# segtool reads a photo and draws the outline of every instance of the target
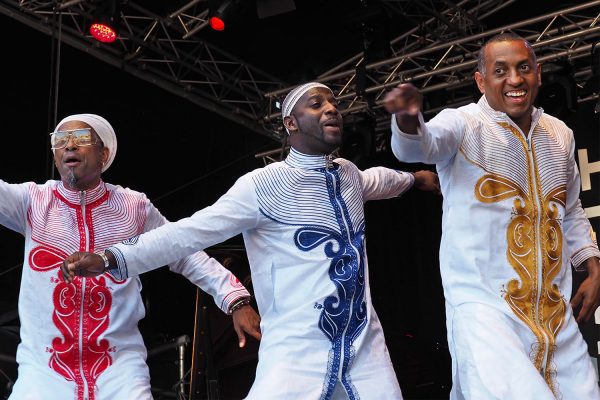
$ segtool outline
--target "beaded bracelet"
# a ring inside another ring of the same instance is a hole
[[[250,303],[250,298],[248,297],[244,297],[246,298],[242,298],[231,305],[229,311],[231,314],[235,311],[246,305],[249,305]]]

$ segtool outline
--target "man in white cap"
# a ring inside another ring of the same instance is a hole
[[[21,340],[17,351],[18,377],[10,398],[16,400],[76,399],[99,400],[151,400],[149,372],[145,362],[146,352],[137,324],[144,315],[139,278],[115,278],[109,274],[91,278],[78,278],[69,284],[60,279],[60,266],[63,258],[74,251],[96,251],[133,236],[165,224],[166,220],[142,193],[103,182],[100,175],[111,165],[116,153],[117,143],[114,130],[104,118],[91,114],[79,114],[64,118],[50,136],[55,162],[62,181],[51,180],[41,185],[31,183],[9,184],[0,180],[0,224],[25,236],[25,256],[19,299],[20,332]],[[217,304],[222,310],[233,314],[235,329],[243,342],[244,331],[259,339],[259,316],[247,304],[249,293],[231,273],[203,252],[196,253],[170,263],[170,269],[181,274],[213,296]]]
[[[342,117],[332,91],[324,85],[313,82],[296,87],[284,100],[282,109],[285,127],[290,135],[291,150],[286,159],[251,172],[241,177],[228,192],[213,205],[177,222],[110,248],[100,255],[88,253],[71,255],[63,265],[63,274],[68,282],[76,275],[89,276],[109,270],[118,279],[139,274],[157,267],[163,263],[220,242],[241,232],[246,245],[261,322],[262,337],[255,380],[247,398],[259,400],[280,399],[401,399],[402,395],[389,357],[380,323],[371,303],[365,243],[364,201],[397,197],[414,185],[425,190],[438,190],[437,176],[427,170],[413,174],[384,168],[373,168],[363,171],[345,159],[333,159],[329,154],[342,143]]]

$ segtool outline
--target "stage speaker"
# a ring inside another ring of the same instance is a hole
[[[254,380],[258,356],[259,342],[246,334],[246,346],[240,349],[238,345],[238,339],[233,327],[232,318],[219,310],[210,297],[204,292],[197,290],[195,319],[192,349],[192,365],[190,373],[190,385],[189,400],[231,400],[242,399],[247,395]],[[221,255],[209,251],[209,254],[217,259],[240,279],[246,288],[252,293],[252,284],[246,258],[245,253],[239,252]],[[256,309],[256,305],[253,300],[250,305]]]
[[[545,112],[560,119],[565,119],[577,109],[577,87],[573,76],[574,72],[572,66],[566,61],[559,61],[554,63],[542,64],[542,84],[539,91],[536,103],[543,108]]]

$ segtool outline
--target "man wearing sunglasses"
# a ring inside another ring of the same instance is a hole
[[[117,148],[116,134],[107,120],[95,114],[78,114],[63,119],[51,135],[51,147],[61,180],[38,185],[33,183],[9,184],[0,180],[0,224],[25,236],[25,257],[19,299],[20,330],[21,342],[17,350],[18,377],[10,399],[144,400],[151,399],[148,367],[145,362],[146,352],[137,324],[145,314],[140,294],[141,284],[138,278],[118,279],[106,274],[93,278],[78,278],[67,284],[60,277],[60,265],[65,256],[75,251],[99,251],[110,245],[165,224],[166,220],[142,193],[105,183],[101,177],[114,160]],[[244,331],[256,338],[260,338],[259,317],[248,304],[249,293],[233,275],[205,253],[199,252],[168,265],[171,270],[181,274],[214,297],[216,303],[224,312],[233,313],[234,327],[240,338],[240,347],[245,343]]]

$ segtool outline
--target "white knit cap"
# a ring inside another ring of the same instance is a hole
[[[109,122],[101,116],[93,114],[74,114],[66,117],[59,122],[55,130],[65,123],[72,121],[79,121],[87,124],[93,128],[102,141],[104,145],[109,151],[107,162],[103,165],[102,172],[106,171],[112,163],[115,157],[117,149],[117,141],[115,132]]]
[[[331,91],[329,87],[323,84],[316,82],[310,82],[301,85],[295,88],[287,94],[282,104],[282,119],[290,115],[292,110],[299,99],[309,90],[316,87],[320,87],[325,88]]]

